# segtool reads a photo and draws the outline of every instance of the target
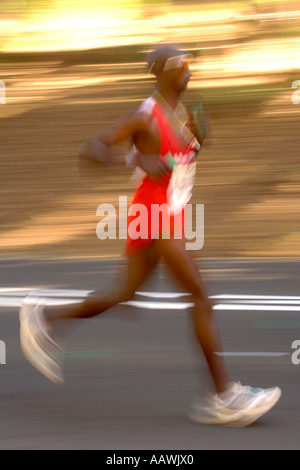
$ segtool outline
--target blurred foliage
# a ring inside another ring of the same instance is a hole
[[[215,12],[237,5],[240,12],[247,14],[257,7],[263,12],[295,5],[285,2],[270,1],[208,2],[213,16],[209,24],[193,22],[193,27],[181,21],[183,13],[207,9],[208,3],[172,1],[166,2],[134,2],[150,14],[146,20],[142,14],[138,19],[144,26],[161,17],[168,21],[167,12],[177,10],[177,23],[155,26],[153,34],[144,41],[133,35],[136,44],[126,44],[128,38],[120,36],[118,45],[66,51],[6,52],[1,54],[2,77],[7,87],[7,104],[0,107],[0,188],[1,208],[0,251],[1,255],[118,256],[123,253],[123,242],[114,240],[100,243],[95,234],[97,222],[96,209],[103,202],[117,204],[119,194],[131,196],[133,189],[130,182],[131,171],[123,163],[131,142],[121,145],[119,164],[114,169],[102,167],[91,171],[87,178],[78,175],[77,154],[82,141],[103,127],[115,122],[124,112],[136,106],[153,91],[154,79],[145,70],[144,59],[151,42],[166,36],[184,39],[184,47],[194,53],[196,67],[189,88],[182,98],[187,105],[204,102],[212,121],[212,141],[204,145],[200,154],[193,202],[205,203],[205,246],[200,256],[300,256],[299,198],[300,172],[298,151],[300,143],[299,124],[299,108],[291,102],[291,83],[300,77],[293,60],[299,39],[299,20],[258,22],[246,19],[214,22]],[[29,1],[27,12],[46,11],[58,6],[58,2]],[[76,10],[81,2],[59,2],[60,13],[69,5]],[[10,7],[15,13],[23,2],[11,2]],[[283,69],[271,69],[275,60]],[[115,6],[127,3],[122,1],[109,3]],[[86,8],[96,3],[86,2]],[[7,8],[8,2],[1,3]]]

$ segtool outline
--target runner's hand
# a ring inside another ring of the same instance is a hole
[[[172,169],[168,162],[166,161],[159,160],[159,155],[153,155],[137,154],[137,165],[146,173],[152,178],[159,178],[170,171]]]
[[[86,162],[98,163],[107,166],[113,164],[113,160],[115,155],[116,155],[116,151],[98,140],[96,138],[92,137],[82,144],[79,151],[79,159],[81,163]]]

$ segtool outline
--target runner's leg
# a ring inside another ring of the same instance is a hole
[[[141,252],[128,258],[126,267],[116,280],[111,288],[100,289],[91,293],[84,301],[77,304],[71,304],[64,306],[52,307],[48,307],[44,310],[49,322],[55,322],[58,320],[63,320],[79,318],[90,318],[100,314],[111,308],[121,302],[125,302],[131,299],[136,291],[146,279],[150,273],[155,268],[160,258],[160,254],[154,241],[148,248]]]
[[[195,302],[194,314],[193,318],[195,331],[198,341],[202,349],[218,394],[227,389],[228,385],[231,380],[225,363],[223,359],[215,354],[217,351],[221,351],[221,343],[215,322],[213,316],[212,306],[195,262],[190,253],[186,250],[184,241],[171,239],[160,239],[157,244],[160,248],[160,252],[164,260],[184,289],[192,294]]]
[[[64,380],[61,359],[60,360],[61,348],[60,339],[69,327],[78,323],[69,321],[76,318],[89,318],[100,314],[119,303],[131,299],[137,289],[143,282],[159,260],[160,255],[153,243],[148,249],[137,255],[129,258],[126,270],[110,292],[106,288],[103,293],[94,292],[85,300],[77,304],[70,304],[66,306],[52,307],[45,307],[43,300],[28,296],[23,302],[20,311],[20,338],[23,352],[33,366],[54,383],[61,384]]]

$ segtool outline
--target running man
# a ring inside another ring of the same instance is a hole
[[[185,247],[184,235],[178,237],[184,218],[184,209],[191,196],[196,160],[204,135],[198,135],[199,142],[191,130],[198,128],[189,124],[189,115],[179,99],[187,87],[191,74],[189,68],[190,55],[172,45],[159,45],[147,57],[150,72],[157,78],[154,94],[144,101],[137,110],[125,116],[112,128],[100,132],[81,147],[80,158],[94,161],[109,161],[114,145],[131,138],[135,148],[131,155],[131,164],[143,170],[144,176],[134,196],[132,204],[143,204],[147,209],[148,232],[139,238],[134,233],[130,233],[130,225],[136,216],[129,211],[128,222],[128,235],[126,245],[127,264],[126,271],[122,273],[110,292],[96,291],[80,303],[54,307],[45,306],[43,299],[28,296],[24,301],[20,311],[20,338],[24,354],[37,369],[55,383],[63,383],[62,363],[58,360],[60,327],[63,322],[70,326],[76,319],[86,319],[99,315],[121,302],[129,301],[161,259],[166,263],[185,291],[190,293],[194,299],[193,320],[195,334],[206,360],[214,388],[213,392],[201,403],[194,403],[190,413],[191,419],[199,423],[218,424],[240,427],[247,426],[271,409],[280,398],[281,392],[279,388],[261,389],[246,387],[232,381],[223,358],[215,353],[221,352],[221,345],[213,314],[212,306],[193,257]],[[150,211],[154,204],[167,208],[169,218],[153,218]],[[169,230],[168,238],[163,235]]]

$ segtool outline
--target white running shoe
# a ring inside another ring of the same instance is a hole
[[[193,404],[191,410],[189,414],[190,419],[194,422],[204,424],[225,425],[229,425],[233,422],[236,422],[240,417],[240,411],[226,406],[223,400],[216,393],[215,395],[209,394],[206,398],[205,402],[197,401]]]
[[[59,359],[59,355],[60,349],[58,345],[51,336],[51,330],[43,312],[45,305],[44,300],[28,295],[23,302],[20,311],[20,340],[22,349],[25,356],[33,366],[54,383],[59,384],[63,383],[62,366]]]
[[[278,401],[281,395],[281,390],[277,387],[268,389],[254,388],[247,386],[243,386],[239,383],[235,383],[230,385],[227,391],[221,394],[209,395],[206,400],[205,404],[195,403],[192,407],[190,418],[197,423],[210,424],[216,424],[234,427],[245,427],[251,424],[263,415],[267,413]]]

